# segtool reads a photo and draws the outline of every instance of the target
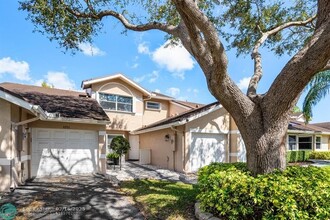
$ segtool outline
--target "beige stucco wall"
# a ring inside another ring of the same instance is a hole
[[[4,191],[9,189],[10,185],[10,166],[8,165],[2,165],[5,164],[7,159],[11,159],[12,155],[11,136],[11,108],[10,103],[1,99],[0,100],[0,116],[1,114],[0,121],[0,158],[1,162],[0,167],[0,191]]]
[[[329,135],[322,135],[321,138],[321,151],[327,151],[329,148]]]
[[[151,164],[164,168],[172,170],[182,171],[182,152],[181,154],[182,144],[181,146],[183,136],[182,132],[178,133],[169,128],[167,129],[163,129],[158,131],[150,132],[144,134],[140,134],[140,149],[151,149]],[[170,140],[165,142],[165,135],[170,134]],[[177,133],[177,138],[176,136]]]
[[[147,100],[143,103],[145,104],[143,118],[143,122],[141,127],[145,125],[148,125],[156,122],[167,118],[169,113],[169,102],[166,100],[160,100],[150,99],[152,100]],[[161,109],[159,110],[154,110],[146,109],[146,101],[157,102],[161,104]]]
[[[174,116],[181,113],[190,110],[188,109],[183,107],[178,105],[179,104],[170,103],[169,108],[169,116]]]

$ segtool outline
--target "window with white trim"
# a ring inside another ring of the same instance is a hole
[[[313,141],[311,140],[313,140],[312,136],[300,136],[302,137],[298,137],[299,150],[312,150],[312,145]]]
[[[103,109],[108,110],[126,112],[133,112],[133,99],[132,97],[117,95],[113,94],[99,93],[99,102]]]
[[[315,143],[315,149],[321,149],[321,136],[316,136]]]
[[[288,135],[288,139],[287,150],[312,150],[313,148],[313,136],[308,136],[292,135]],[[319,143],[321,143],[321,141],[319,138]]]
[[[288,150],[297,150],[297,140],[295,135],[289,135],[288,138]]]
[[[155,102],[147,101],[146,104],[146,109],[155,110],[160,110],[161,108],[161,104],[159,102]]]

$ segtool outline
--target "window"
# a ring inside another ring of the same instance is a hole
[[[156,102],[152,102],[148,101],[146,103],[146,109],[159,110],[160,110],[161,106],[160,107],[160,103]]]
[[[99,93],[99,102],[103,109],[108,110],[120,111],[127,112],[132,112],[133,110],[133,104],[132,97],[129,97],[111,94]]]
[[[294,135],[289,135],[288,138],[288,150],[297,150],[297,143],[296,136]]]
[[[311,136],[302,136],[292,135],[288,135],[288,150],[312,150],[313,142],[313,137]],[[321,141],[320,137],[316,137],[316,148],[318,145],[317,143],[319,143],[319,148],[320,147]],[[320,139],[317,139],[318,138]]]
[[[315,145],[316,143],[315,149],[321,149],[321,138],[322,137],[318,136],[316,138],[316,142]]]
[[[299,150],[312,150],[312,136],[307,136],[309,137],[298,137],[299,145]]]

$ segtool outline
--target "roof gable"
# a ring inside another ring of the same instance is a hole
[[[92,84],[100,83],[116,79],[119,79],[125,82],[134,88],[140,91],[145,95],[151,96],[151,93],[147,90],[145,89],[141,86],[136,83],[135,82],[124,75],[120,73],[117,73],[119,74],[105,76],[103,77],[95,78],[82,81],[81,87],[84,89],[90,88]]]
[[[148,132],[152,130],[159,130],[168,127],[185,124],[191,121],[201,117],[216,110],[220,108],[221,106],[219,102],[216,102],[209,104],[196,109],[190,110],[182,113],[176,116],[162,120],[142,128],[134,131],[132,133],[136,134]]]

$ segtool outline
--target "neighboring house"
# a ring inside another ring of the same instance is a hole
[[[324,123],[306,124],[300,121],[292,121],[289,123],[287,135],[288,150],[307,150],[322,151],[326,151],[330,150],[330,123]]]
[[[68,174],[75,174],[96,172],[105,173],[106,169],[105,156],[105,146],[104,148],[106,124],[110,122],[108,117],[100,106],[97,101],[88,97],[82,92],[78,92],[9,83],[0,83],[0,191],[5,191],[22,183],[27,179],[37,176],[48,176]]]

